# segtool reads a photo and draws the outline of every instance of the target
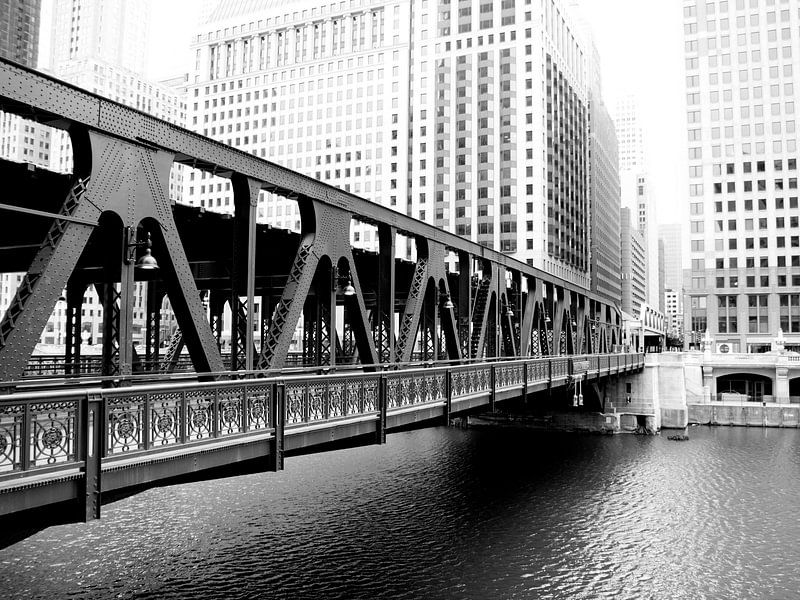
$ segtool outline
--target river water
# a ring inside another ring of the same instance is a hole
[[[388,444],[287,459],[286,471],[238,476],[153,489],[105,506],[101,521],[52,527],[5,549],[0,556],[0,587],[4,598],[476,598],[800,598],[800,430],[695,427],[688,442],[669,442],[665,436],[586,436],[529,431],[433,429],[389,435]]]

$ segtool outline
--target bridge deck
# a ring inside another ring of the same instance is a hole
[[[88,511],[99,515],[100,492],[118,491],[172,477],[258,458],[267,469],[281,469],[284,453],[310,449],[350,439],[372,436],[380,444],[387,432],[423,422],[443,422],[452,415],[484,407],[492,408],[494,403],[543,390],[560,387],[579,379],[594,379],[641,369],[645,363],[642,354],[542,358],[444,367],[309,376],[303,375],[226,381],[169,383],[156,385],[19,393],[0,398],[0,515],[85,497]]]

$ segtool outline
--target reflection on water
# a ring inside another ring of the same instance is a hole
[[[6,549],[0,560],[0,590],[12,598],[547,598],[794,598],[800,589],[800,519],[796,516],[800,488],[800,430],[693,428],[690,442],[674,443],[664,437],[552,435],[538,432],[476,431],[439,428],[389,436],[386,445],[288,459],[286,472],[257,474],[153,489],[105,507],[100,522],[53,527]]]

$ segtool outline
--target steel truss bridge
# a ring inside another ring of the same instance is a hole
[[[425,422],[443,422],[453,415],[506,400],[641,369],[643,356],[613,353],[621,342],[621,317],[617,308],[581,288],[487,248],[272,163],[15,64],[0,60],[0,110],[69,132],[74,170],[67,176],[8,162],[0,163],[5,192],[0,203],[0,270],[25,273],[0,328],[0,515],[77,499],[86,518],[99,517],[102,492],[123,490],[182,474],[242,461],[264,459],[265,468],[282,469],[284,453],[357,437],[383,441],[387,431]],[[231,216],[169,202],[170,169],[177,163],[230,179],[235,206]],[[46,368],[59,379],[40,382],[33,351],[64,289],[66,293],[66,354]],[[96,288],[103,304],[103,354],[97,361],[81,355],[82,301],[88,286]],[[257,203],[262,190],[298,203],[302,229],[298,234],[257,223]],[[146,288],[145,347],[138,353],[133,344],[134,290],[140,280]],[[379,240],[375,252],[352,247],[350,233],[353,222],[375,228]],[[178,327],[165,350],[159,320],[164,297],[169,299]],[[300,371],[286,370],[298,321],[302,326]],[[145,271],[138,268],[152,252],[160,269]],[[222,333],[230,335],[230,356],[220,354]],[[179,368],[191,368],[192,376],[173,381]],[[225,306],[231,312],[230,332],[223,331]]]

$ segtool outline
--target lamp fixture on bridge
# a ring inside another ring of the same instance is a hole
[[[137,240],[138,235],[137,228],[126,225],[125,232],[125,237],[124,260],[125,264],[131,264],[135,261],[135,269],[139,272],[153,272],[158,270],[159,266],[151,251],[152,245],[150,232],[146,232],[146,240],[141,242]],[[137,260],[135,260],[137,248],[145,248],[143,255]]]
[[[334,291],[341,292],[344,296],[349,297],[355,295],[355,289],[352,285],[351,277],[349,272],[346,274],[340,274],[338,267],[334,267]]]
[[[447,309],[445,310],[450,310],[454,308],[454,304],[449,293],[443,293],[440,297],[443,301],[442,308]]]
[[[506,317],[511,318],[513,318],[515,313],[511,305],[507,303],[506,310],[506,314],[505,312]]]

